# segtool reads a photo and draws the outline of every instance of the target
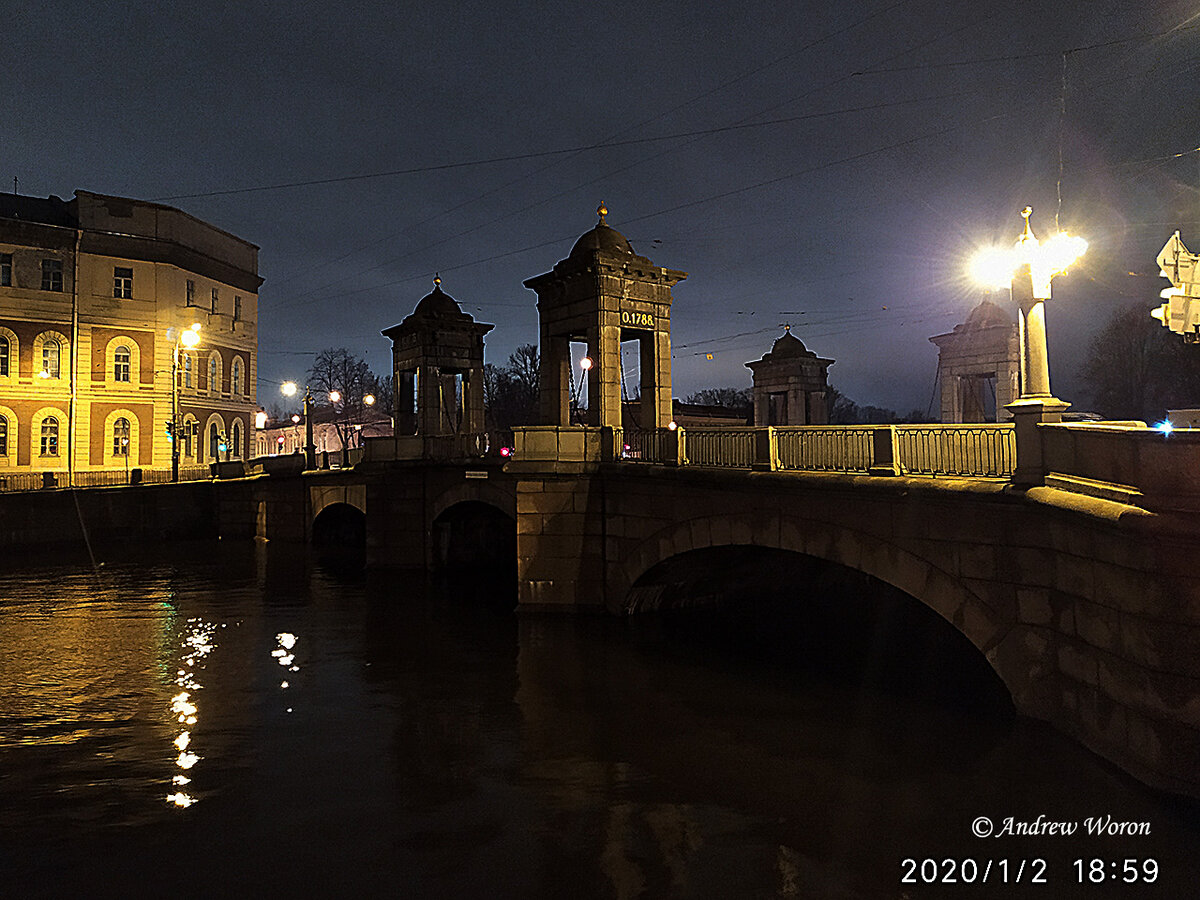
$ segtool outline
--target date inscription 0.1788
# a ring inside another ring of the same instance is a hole
[[[621,325],[653,329],[655,326],[655,318],[652,313],[640,312],[625,310],[621,310]]]

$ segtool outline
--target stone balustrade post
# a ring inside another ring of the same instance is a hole
[[[893,425],[876,426],[872,431],[872,459],[869,474],[873,476],[898,476],[900,472],[897,433]]]
[[[777,435],[774,427],[769,426],[755,430],[754,441],[754,458],[751,469],[758,471],[774,471],[778,469]]]
[[[1038,425],[1044,423],[1058,423],[1062,421],[1063,414],[1070,404],[1051,396],[1020,399],[1005,407],[1012,415],[1015,427],[1016,451],[1016,463],[1012,478],[1013,485],[1024,488],[1042,486],[1045,482],[1046,470],[1044,450]]]
[[[687,464],[685,429],[680,428],[668,429],[662,432],[663,436],[662,450],[663,456],[663,464],[670,466],[682,466]]]

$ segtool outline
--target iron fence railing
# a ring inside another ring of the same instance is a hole
[[[668,432],[664,429],[646,431],[634,429],[615,429],[614,436],[620,459],[632,462],[663,463],[667,458],[665,447]]]
[[[168,468],[157,469],[134,467],[129,470],[121,469],[76,471],[69,477],[65,470],[6,472],[0,470],[0,492],[28,491],[67,487],[69,483],[77,488],[107,487],[136,483],[168,483],[172,481],[172,470]],[[204,480],[213,476],[209,465],[180,467],[178,477],[179,482]]]
[[[1008,424],[973,424],[969,425],[895,425],[897,462],[901,472],[908,474],[986,477],[1009,477],[1013,473],[1016,455],[1015,428]]]
[[[873,439],[871,427],[838,426],[800,426],[775,428],[778,466],[782,470],[823,471],[864,474],[871,469],[873,458]]]
[[[688,428],[683,436],[686,462],[690,465],[721,467],[748,468],[755,463],[756,429],[749,427],[736,428]]]

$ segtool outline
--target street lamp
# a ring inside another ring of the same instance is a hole
[[[171,430],[172,452],[172,482],[179,482],[179,442],[180,434],[179,409],[179,380],[178,376],[180,357],[180,347],[192,348],[199,344],[201,327],[199,323],[195,323],[188,329],[184,330],[180,333],[173,346],[172,371],[172,411]]]
[[[972,261],[972,273],[976,280],[993,289],[1009,287],[1012,299],[1020,309],[1019,327],[1021,339],[1021,400],[1054,400],[1050,390],[1044,302],[1051,298],[1051,284],[1053,277],[1067,272],[1068,268],[1084,254],[1088,245],[1084,239],[1061,232],[1044,242],[1039,242],[1032,232],[1029,221],[1032,209],[1027,206],[1022,212],[1025,221],[1023,232],[1012,248],[991,248],[981,251]]]
[[[313,438],[312,407],[313,397],[307,384],[304,389],[303,402],[303,408],[305,423],[305,470],[315,469],[315,448]],[[296,382],[288,381],[281,384],[281,392],[286,396],[291,397],[296,395],[298,388]]]

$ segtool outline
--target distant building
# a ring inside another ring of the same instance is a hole
[[[758,425],[828,425],[829,413],[827,402],[828,382],[827,371],[833,360],[820,358],[789,332],[789,328],[760,360],[744,364],[753,371],[753,424]]]
[[[306,440],[306,428],[302,417],[297,415],[297,421],[273,422],[256,431],[251,452],[254,457],[303,454]],[[326,407],[314,410],[313,439],[318,465],[322,465],[322,458],[325,453],[331,462],[340,463],[342,443],[336,424],[330,420],[331,411]],[[348,427],[351,435],[347,445],[348,450],[362,448],[364,438],[392,437],[394,432],[391,418],[384,414],[373,414],[368,421],[354,423]]]
[[[199,345],[181,351],[178,379],[182,466],[247,455],[256,407],[258,247],[174,208],[150,202],[77,191],[73,200],[0,194],[0,471],[56,471],[69,476],[78,471],[132,467],[170,468],[172,453],[166,426],[173,416],[172,358],[182,331],[199,323]]]
[[[996,421],[1011,418],[1005,407],[1020,397],[1020,341],[1017,324],[1002,308],[985,299],[969,315],[966,322],[955,327],[952,332],[929,338],[939,350],[938,374],[941,404],[941,422],[945,424]]]

